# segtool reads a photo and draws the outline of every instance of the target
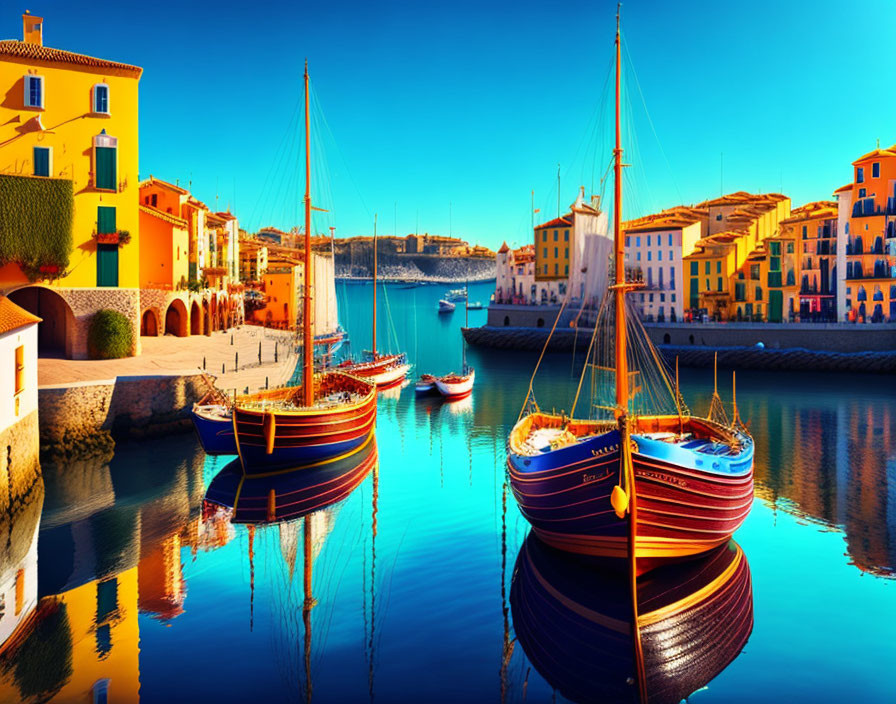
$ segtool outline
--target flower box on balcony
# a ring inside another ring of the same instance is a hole
[[[129,243],[131,238],[128,230],[120,230],[115,232],[103,233],[94,232],[93,237],[97,244],[115,245],[122,246]]]

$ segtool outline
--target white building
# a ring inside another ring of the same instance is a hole
[[[37,411],[37,363],[38,323],[42,320],[20,307],[4,296],[0,296],[0,433],[1,440],[21,421]],[[8,460],[4,456],[3,463]],[[34,440],[36,446],[37,436]],[[6,446],[6,442],[0,444]]]
[[[837,322],[847,322],[847,301],[853,299],[847,292],[847,283],[846,279],[847,265],[846,253],[849,240],[849,224],[853,206],[852,202],[853,190],[853,184],[851,183],[840,188],[833,194],[838,204],[838,217],[835,266],[837,273],[836,282]]]
[[[643,281],[644,288],[632,294],[642,318],[653,320],[682,320],[685,306],[683,258],[692,253],[698,240],[708,232],[708,210],[680,206],[622,224],[625,235],[626,267],[630,275]]]

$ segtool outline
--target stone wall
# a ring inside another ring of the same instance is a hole
[[[203,334],[210,334],[213,330],[226,329],[229,315],[232,312],[233,325],[241,325],[244,321],[243,293],[232,293],[209,289],[196,292],[188,291],[173,291],[161,289],[140,289],[140,317],[148,310],[155,316],[159,335],[166,334],[166,315],[170,305],[176,300],[182,301],[186,313],[185,332],[190,335],[191,326],[189,317],[192,310],[192,305],[195,301],[202,316],[205,305],[209,308],[210,328],[206,329],[203,321],[200,326]]]
[[[0,433],[0,514],[15,512],[19,504],[31,491],[40,478],[38,410],[35,410]]]
[[[190,409],[208,391],[201,374],[164,375],[121,377],[111,380],[42,387],[38,390],[40,421],[40,442],[43,449],[69,451],[104,445],[104,438],[136,438],[191,430]]]
[[[71,309],[74,317],[74,329],[68,332],[71,342],[71,358],[76,359],[88,359],[87,339],[90,322],[93,315],[101,309],[110,309],[122,313],[131,322],[133,342],[130,355],[140,354],[140,310],[139,289],[101,287],[99,288],[71,289],[52,289],[63,297]]]

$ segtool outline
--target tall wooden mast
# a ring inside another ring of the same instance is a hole
[[[306,187],[304,200],[305,212],[304,255],[304,284],[303,317],[303,401],[305,406],[312,406],[314,402],[313,354],[313,342],[312,297],[311,288],[313,279],[311,247],[311,206],[310,183],[311,178],[310,145],[310,115],[309,92],[309,78],[306,58],[304,77],[305,99],[305,107]]]
[[[376,332],[377,306],[377,215],[375,212],[373,240],[373,291],[372,330],[372,346],[371,351],[375,360],[377,355]]]
[[[622,208],[622,158],[620,104],[621,74],[621,42],[619,13],[617,8],[616,49],[615,110],[614,186],[614,223],[616,311],[615,340],[616,392],[616,405],[620,413],[624,413],[628,406],[628,380],[625,303],[625,257],[624,238],[621,230]]]

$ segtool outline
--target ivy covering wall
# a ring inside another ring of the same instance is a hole
[[[72,181],[63,179],[35,178],[0,174],[0,266],[11,262],[19,265],[30,280],[58,278],[66,273],[72,247],[74,198]]]

